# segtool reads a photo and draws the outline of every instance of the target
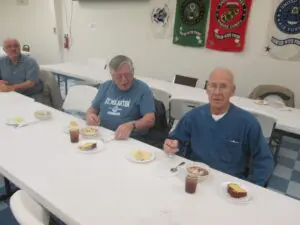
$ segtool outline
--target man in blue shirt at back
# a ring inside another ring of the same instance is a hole
[[[150,87],[143,82],[134,78],[134,68],[131,59],[126,56],[119,55],[110,60],[109,67],[112,79],[101,84],[100,88],[87,113],[87,121],[89,125],[100,125],[108,129],[115,131],[115,139],[126,139],[130,136],[135,137],[142,135],[146,135],[149,129],[154,126],[155,118],[155,112],[154,99]]]
[[[4,92],[15,91],[23,94],[28,96],[32,96],[38,93],[42,92],[42,85],[38,78],[39,67],[36,61],[32,58],[21,54],[20,43],[15,39],[9,39],[4,40],[3,46],[5,53],[6,51],[7,56],[1,57],[0,60],[0,92]]]
[[[176,153],[179,149],[179,153],[183,151],[186,145],[188,152],[187,157],[194,161],[200,161],[210,166],[215,169],[240,178],[245,179],[258,185],[264,186],[271,175],[274,167],[274,162],[272,153],[263,134],[259,123],[253,115],[246,111],[230,103],[230,97],[234,95],[235,89],[233,74],[227,69],[215,69],[210,75],[207,88],[207,92],[209,99],[209,104],[204,105],[192,110],[184,115],[173,132],[170,135],[170,139],[167,139],[164,144],[164,151],[167,153]]]

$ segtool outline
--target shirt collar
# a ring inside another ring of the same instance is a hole
[[[123,93],[126,92],[130,91],[133,87],[136,82],[136,80],[137,79],[133,78],[133,82],[131,87],[127,90],[123,90],[119,89],[119,88],[113,80],[112,81],[114,88],[118,91]]]
[[[17,64],[24,62],[24,56],[21,54],[20,53]],[[10,64],[13,64],[11,59],[7,56],[7,59]]]

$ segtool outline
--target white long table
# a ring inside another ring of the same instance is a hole
[[[287,107],[283,108],[277,108],[273,106],[267,105],[258,105],[251,99],[235,96],[231,97],[231,102],[240,107],[248,111],[255,113],[259,113],[274,117],[277,121],[276,125],[276,129],[290,133],[295,134],[295,136],[300,136],[300,109]],[[194,90],[187,90],[183,92],[179,92],[173,91],[171,98],[176,99],[196,101],[203,102],[208,102],[208,98],[206,93],[204,89],[193,88],[196,89],[197,95]]]
[[[16,92],[0,92],[0,101],[2,104],[1,108],[2,108],[10,104],[19,104],[20,107],[25,105],[28,102],[34,102],[34,99],[29,97],[27,97],[23,95]]]
[[[109,79],[109,74],[107,70],[101,70],[98,68],[96,69],[95,67],[89,66],[85,64],[73,63],[62,63],[60,64],[46,65],[42,65],[41,64],[40,69],[63,75],[69,77],[80,79],[93,82],[102,82],[108,79]]]
[[[255,104],[253,100],[246,98],[235,96],[230,100],[238,106],[243,108],[249,111],[266,114],[275,117],[277,120],[276,128],[283,131],[297,135],[300,135],[300,110],[298,109],[287,108],[283,110],[274,108],[270,106],[260,105]],[[111,78],[107,70],[100,70],[90,66],[84,64],[70,63],[61,63],[63,64],[46,65],[42,65],[40,68],[54,73],[61,74],[67,76],[94,82],[102,82]],[[137,78],[142,80],[149,84],[152,87],[169,93],[173,99],[191,100],[201,102],[208,102],[208,99],[205,90],[198,88],[194,88],[178,84],[174,84],[170,82],[149,77],[138,76]]]
[[[224,225],[283,225],[299,225],[298,213],[300,209],[300,202],[291,198],[213,170],[210,178],[200,183],[194,195],[186,194],[184,190],[184,182],[181,175],[165,178],[159,177],[157,172],[162,165],[168,161],[170,168],[183,160],[179,157],[167,158],[162,151],[132,139],[125,141],[112,141],[105,144],[104,151],[93,155],[89,155],[78,153],[76,144],[70,144],[69,136],[62,131],[72,120],[77,120],[80,124],[84,122],[71,116],[37,103],[31,102],[26,102],[26,107],[21,110],[14,103],[0,110],[0,130],[1,134],[0,163],[0,172],[25,191],[46,208],[69,225],[97,225],[101,224],[112,225],[148,225],[152,224],[175,225],[188,225],[205,220],[205,224]],[[254,199],[247,204],[236,204],[229,201],[221,195],[220,186],[222,182],[237,180],[246,185]],[[29,120],[37,109],[49,109],[53,114],[53,119],[20,128],[14,128],[4,124],[8,117],[21,116]],[[132,163],[126,159],[126,155],[133,149],[142,149],[156,152],[156,160],[147,164]],[[100,129],[100,136],[112,135],[111,132],[105,129]],[[4,101],[0,99],[0,104]]]

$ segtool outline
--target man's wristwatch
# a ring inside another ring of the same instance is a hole
[[[134,121],[132,124],[132,131],[133,133],[136,129],[136,126]]]

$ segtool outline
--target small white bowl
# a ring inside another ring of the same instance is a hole
[[[50,111],[44,110],[39,110],[35,112],[34,115],[37,119],[42,120],[48,120],[52,118],[52,113]]]
[[[186,175],[187,174],[191,173],[192,166],[193,167],[196,169],[192,172],[193,176],[198,176],[198,182],[202,181],[209,177],[211,173],[211,170],[209,166],[205,164],[197,162],[191,162],[193,163],[188,163],[185,168]],[[201,171],[197,171],[197,167],[199,170]],[[197,174],[198,173],[200,174]]]
[[[98,136],[99,132],[98,133],[99,128],[96,126],[88,126],[80,129],[80,134],[85,138],[94,138]]]

